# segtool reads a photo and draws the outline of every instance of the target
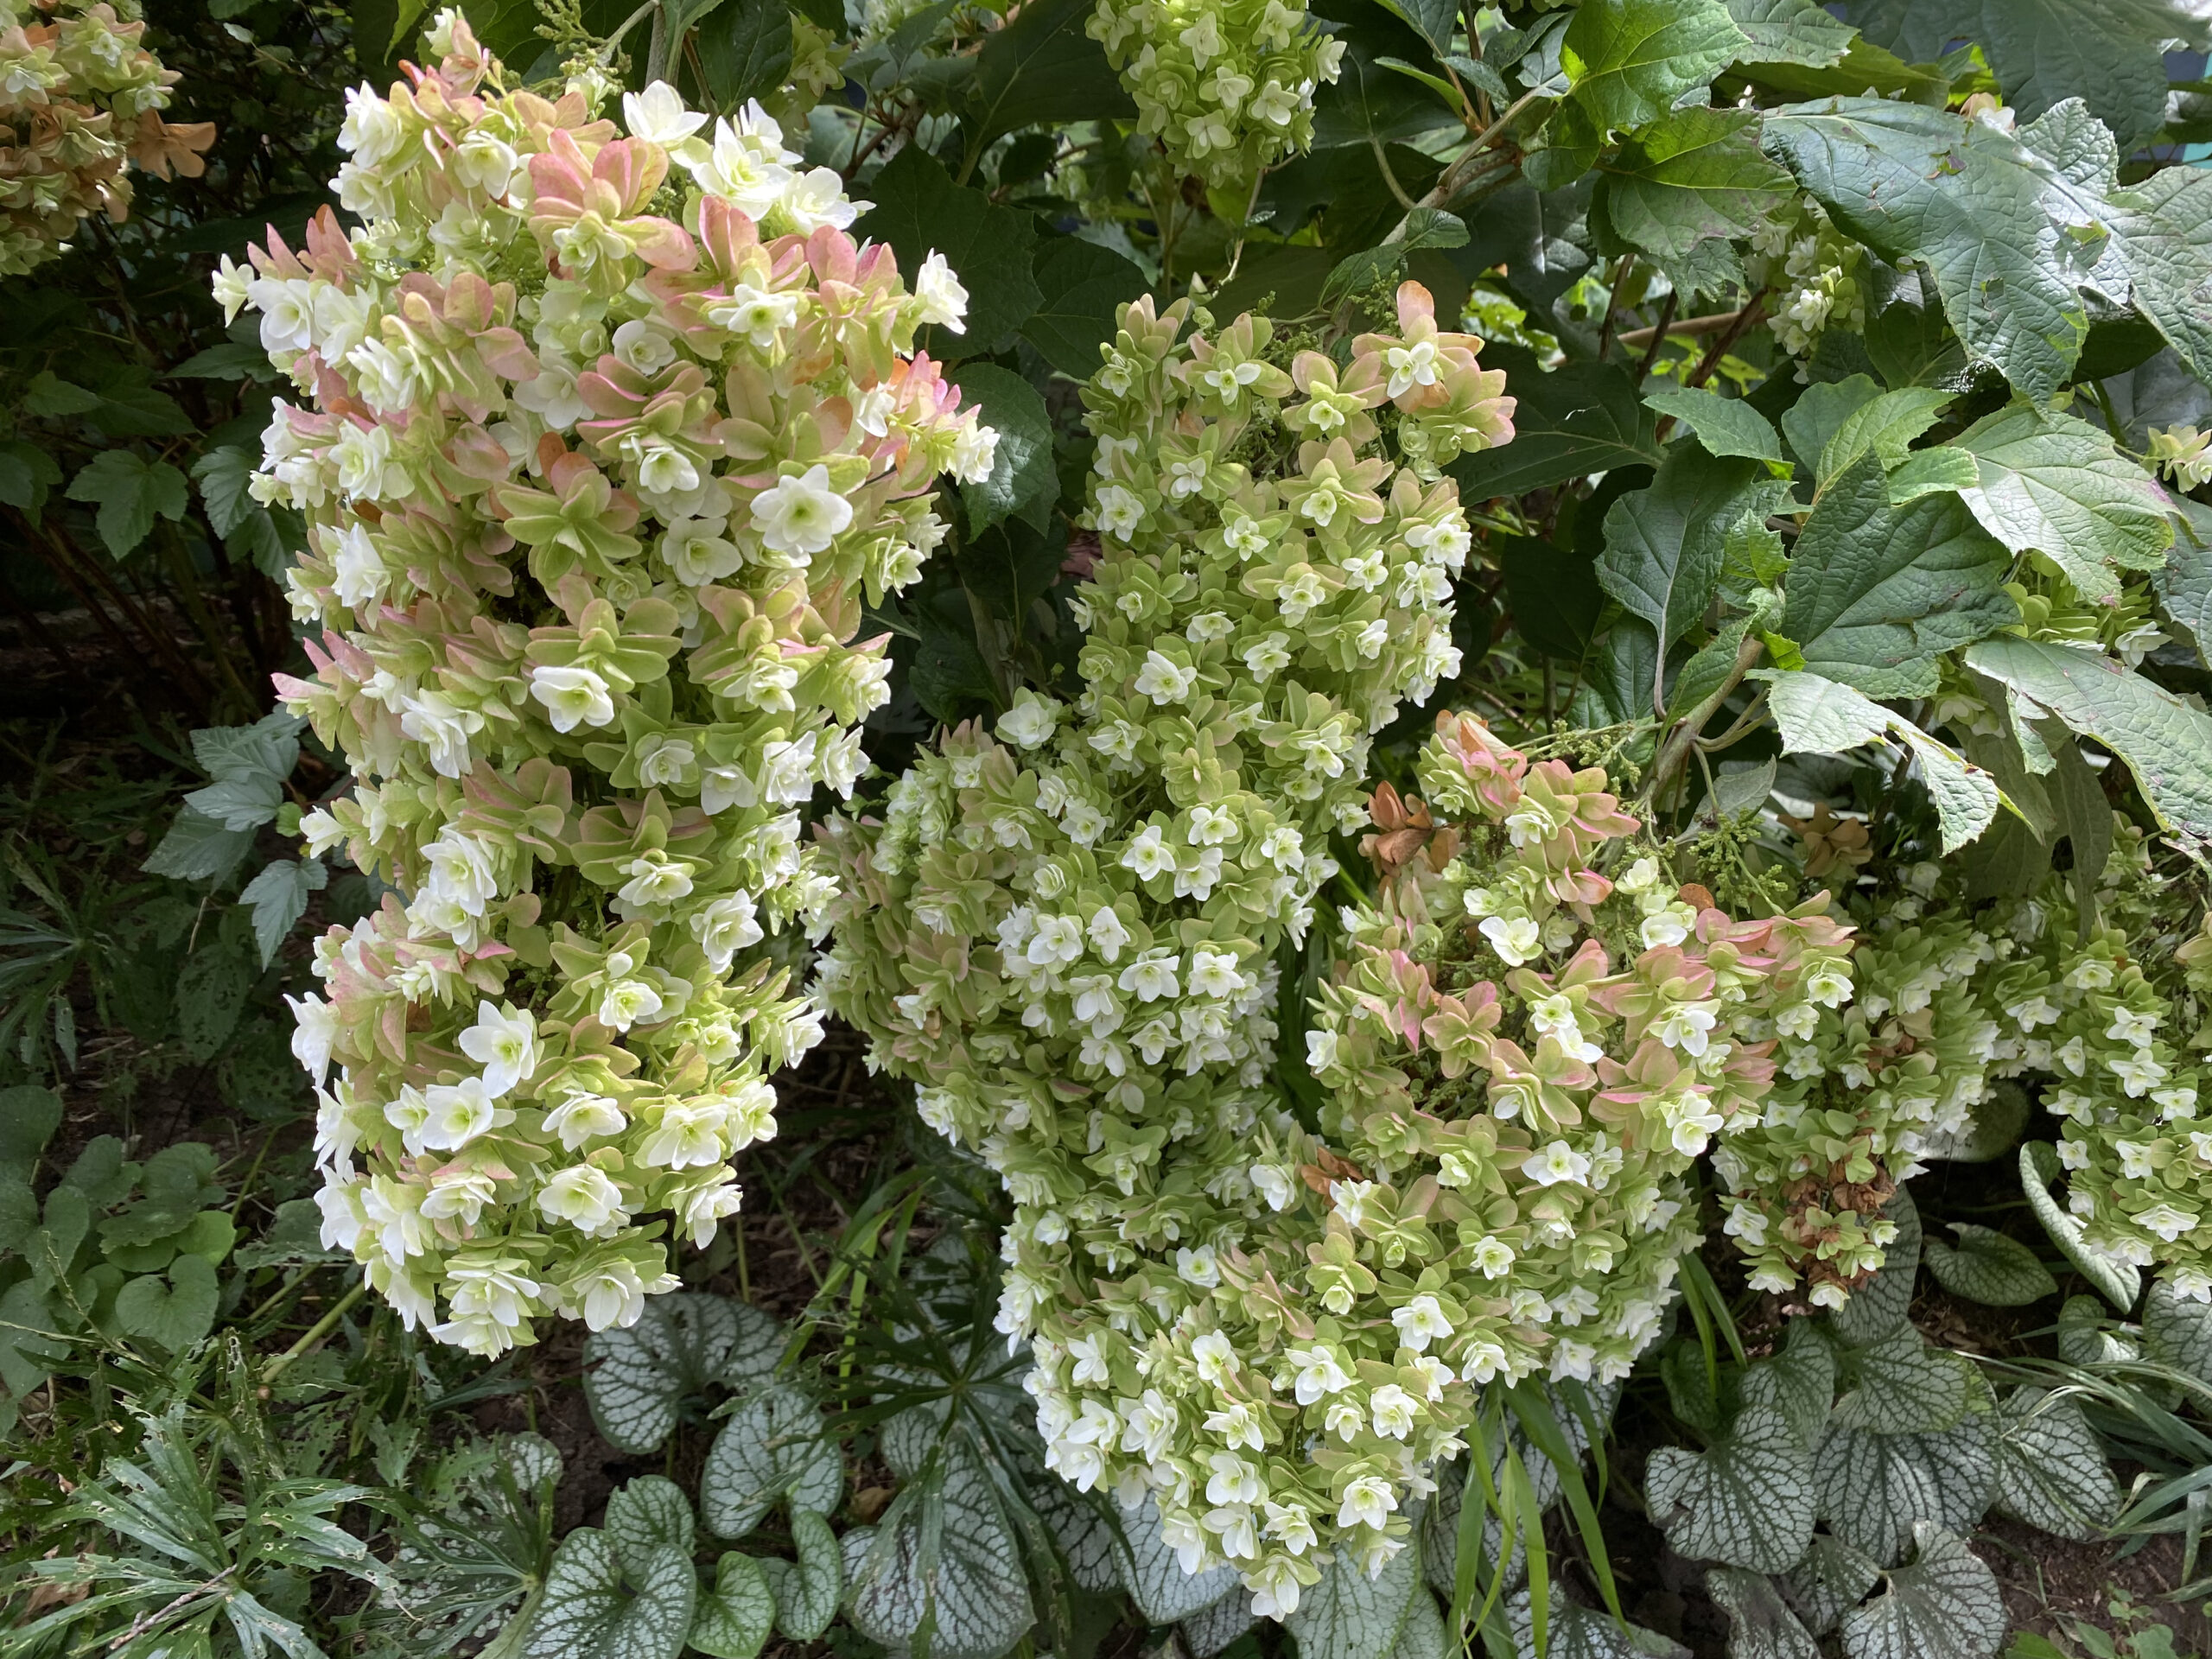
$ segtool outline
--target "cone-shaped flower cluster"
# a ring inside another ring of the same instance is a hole
[[[211,123],[167,123],[162,117],[178,77],[141,44],[145,28],[134,0],[86,4],[83,0],[0,0],[0,276],[22,275],[56,255],[83,219],[98,211],[119,222],[126,216],[132,194],[126,162],[160,177],[199,177],[216,130]]]
[[[1788,1293],[1801,1286],[1813,1306],[1836,1306],[1881,1266],[1895,1229],[1880,1213],[1899,1183],[1921,1171],[1921,1160],[1969,1131],[1974,1108],[1983,1101],[2003,1028],[1980,982],[1986,968],[2010,949],[1957,906],[1929,907],[1937,866],[1923,864],[1906,873],[1912,884],[1853,906],[1859,928],[1852,963],[1857,994],[1847,1004],[1798,1006],[1756,1031],[1779,1039],[1777,1075],[1763,1098],[1760,1120],[1716,1149],[1713,1162],[1731,1194],[1724,1229],[1745,1255],[1754,1288]]]
[[[1973,906],[1937,865],[1915,865],[1852,903],[1861,928],[1853,964],[1859,993],[1848,1005],[1777,1015],[1778,1074],[1759,1123],[1715,1149],[1714,1162],[1732,1192],[1726,1227],[1749,1258],[1755,1287],[1789,1292],[1803,1281],[1815,1305],[1836,1306],[1883,1263],[1889,1228],[1878,1213],[1896,1185],[1971,1137],[1991,1080],[2019,1077],[2063,1123],[2058,1151],[2087,1248],[2120,1263],[2167,1266],[2184,1294],[2212,1300],[2212,1137],[2196,1128],[2206,1033],[2195,1009],[2212,987],[2212,931],[2183,943],[2174,919],[2177,891],[2153,871],[2142,833],[2116,817],[2113,846],[2096,892],[2097,927],[2080,930],[2071,875],[2052,874],[2027,898]]]
[[[1302,7],[1277,0],[1099,0],[1088,25],[1138,105],[1140,130],[1157,136],[1179,172],[1194,175],[1217,188],[1249,188],[1262,168],[1311,146],[1314,92],[1319,84],[1338,79],[1344,48],[1319,29]]]
[[[314,406],[278,405],[257,489],[308,514],[311,544],[289,578],[319,674],[278,689],[352,766],[353,792],[302,823],[312,851],[339,845],[394,888],[378,912],[317,944],[329,1000],[303,999],[295,1047],[318,1081],[326,1238],[355,1253],[375,1287],[442,1338],[487,1354],[530,1339],[539,1312],[625,1324],[668,1276],[664,1232],[705,1243],[739,1201],[731,1155],[774,1131],[769,1073],[817,1039],[817,1018],[758,946],[829,893],[799,819],[818,785],[849,792],[861,766],[857,721],[886,696],[883,640],[856,642],[861,601],[910,582],[941,532],[927,493],[940,471],[986,472],[995,439],[910,343],[920,322],[957,325],[965,295],[934,257],[909,294],[887,248],[856,248],[837,176],[804,170],[757,110],[708,134],[664,85],[625,99],[627,138],[574,87],[555,100],[515,89],[450,13],[431,33],[440,67],[350,102],[340,193],[367,220],[348,238],[326,213],[296,253],[276,240],[218,278],[219,295],[259,312],[264,342]]]
[[[1437,332],[1424,290],[1402,291],[1400,334],[1348,341],[1344,359],[1277,349],[1266,321],[1249,315],[1215,333],[1180,302],[1161,316],[1137,301],[1084,395],[1099,449],[1089,499],[1104,551],[1077,611],[1088,635],[1074,706],[1026,692],[994,728],[962,728],[893,786],[883,822],[839,820],[825,834],[844,871],[824,997],[871,1037],[874,1060],[917,1082],[925,1119],[987,1159],[1014,1198],[1001,1328],[1035,1340],[1032,1383],[1052,1466],[1086,1488],[1105,1479],[1134,1503],[1153,1491],[1188,1565],[1231,1559],[1278,1611],[1313,1576],[1307,1551],[1338,1510],[1326,1478],[1300,1464],[1290,1395],[1276,1398],[1222,1330],[1240,1304],[1233,1263],[1296,1202],[1292,1122],[1264,1090],[1276,1035],[1279,947],[1303,937],[1333,864],[1326,837],[1363,819],[1362,776],[1372,732],[1454,671],[1447,596],[1471,542],[1451,483],[1434,480],[1430,460],[1510,438],[1510,401],[1463,337]],[[1278,1523],[1263,1501],[1276,1492],[1293,1502]],[[1394,452],[1376,416],[1393,404]]]
[[[1618,1380],[1660,1331],[1679,1256],[1700,1237],[1689,1171],[1700,1155],[1757,1122],[1773,1075],[1772,1042],[1751,1040],[1749,1030],[1849,995],[1849,935],[1818,900],[1786,917],[1732,921],[1700,888],[1673,884],[1598,770],[1527,760],[1471,716],[1443,716],[1418,766],[1426,807],[1411,817],[1385,791],[1368,848],[1387,874],[1379,903],[1347,912],[1347,954],[1317,1001],[1307,1058],[1326,1091],[1319,1141],[1292,1135],[1282,1154],[1296,1169],[1288,1210],[1243,1240],[1203,1322],[1227,1332],[1237,1396],[1264,1426],[1265,1514],[1293,1509],[1370,1565],[1397,1547],[1409,1529],[1401,1511],[1433,1461],[1456,1454],[1479,1386],[1498,1378]],[[1283,1534],[1266,1529],[1262,1580],[1312,1576]]]
[[[2083,1247],[2115,1262],[2161,1269],[2180,1294],[2201,1302],[2212,1300],[2212,1125],[2199,1120],[2209,1077],[2202,1057],[2212,1039],[2204,1014],[2212,994],[2212,918],[2204,918],[2184,941],[2166,881],[2152,869],[2143,836],[2116,817],[2113,849],[2102,876],[2096,929],[2081,935],[2067,879],[2058,876],[2001,918],[2018,952],[1991,977],[1988,995],[2008,1029],[1999,1050],[2002,1069],[2036,1074],[2043,1108],[2063,1120],[2056,1152],[2068,1173],[2066,1205],[2082,1222]]]

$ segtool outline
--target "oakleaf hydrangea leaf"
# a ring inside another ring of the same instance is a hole
[[[2085,599],[2108,603],[2119,594],[2120,571],[2159,569],[2174,538],[2173,510],[2165,492],[2143,467],[2117,453],[2110,435],[2075,416],[2017,404],[1980,419],[1946,448],[1973,458],[1979,477],[1962,497],[1983,527],[2015,553],[2033,550],[2056,563]]]
[[[2117,753],[2129,767],[2161,823],[2202,838],[2212,837],[2212,715],[2102,655],[2016,636],[1982,640],[1967,651],[1967,664],[2050,714],[2079,735],[2093,737]]]
[[[1923,1262],[1945,1290],[1987,1306],[2023,1306],[2057,1292],[2058,1286],[2048,1270],[2026,1246],[1990,1228],[1961,1224],[1952,1228],[1959,1241],[1955,1246],[1931,1238],[1923,1243]]]

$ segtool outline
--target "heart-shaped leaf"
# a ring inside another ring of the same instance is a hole
[[[1997,1469],[1994,1429],[1988,1416],[1971,1414],[1952,1429],[1940,1433],[1884,1435],[1851,1428],[1832,1429],[1815,1462],[1820,1472],[1819,1512],[1839,1538],[1881,1564],[1896,1561],[1910,1545],[1915,1523],[1926,1522],[1963,1532],[1979,1521],[1996,1491]]]
[[[717,1659],[754,1659],[766,1643],[774,1624],[777,1605],[760,1562],[732,1550],[720,1557],[714,1590],[701,1594],[689,1639],[690,1646]]]
[[[165,1276],[149,1274],[128,1281],[116,1295],[115,1320],[125,1334],[136,1339],[152,1342],[175,1354],[204,1338],[212,1328],[219,1300],[219,1287],[215,1268],[202,1256],[188,1255],[175,1258]]]
[[[1785,1577],[1786,1590],[1808,1630],[1817,1637],[1833,1630],[1846,1611],[1859,1604],[1879,1580],[1882,1570],[1876,1561],[1840,1539],[1824,1534],[1815,1537],[1802,1560]]]
[[[2005,1510],[2030,1524],[2059,1536],[2088,1542],[2101,1537],[2121,1498],[2104,1448],[2076,1402],[2069,1397],[2022,1387],[2012,1393],[2003,1404],[1998,1438],[1998,1502]]]
[[[2083,1294],[2069,1297],[2063,1305],[2057,1323],[2057,1347],[2060,1358],[2067,1363],[2076,1365],[2136,1361],[2143,1353],[2126,1330],[2113,1324],[2108,1306],[2097,1297]],[[2145,1325],[2151,1318],[2146,1305]]]
[[[997,1659],[1035,1619],[1017,1547],[986,1476],[957,1445],[949,1442],[899,1494],[871,1537],[854,1575],[849,1615],[856,1629],[873,1640],[938,1659]]]
[[[820,1411],[811,1399],[794,1388],[779,1387],[760,1393],[741,1405],[725,1423],[710,1452],[700,1479],[701,1513],[709,1529],[719,1536],[734,1540],[746,1536],[772,1508],[787,1499],[792,1510],[826,1514],[836,1509],[843,1491],[843,1465],[836,1446],[825,1436]]]
[[[2005,1621],[2003,1602],[1992,1570],[1955,1535],[1923,1522],[1914,1527],[1912,1560],[1890,1572],[1885,1592],[1845,1614],[1839,1627],[1848,1659],[1988,1659],[2005,1637]]]
[[[2212,1385],[2212,1306],[2181,1294],[2167,1279],[2154,1282],[2145,1298],[2141,1321],[2144,1357],[2170,1366]]]
[[[1251,1597],[1240,1584],[1217,1601],[1183,1619],[1179,1626],[1182,1640],[1193,1659],[1211,1659],[1257,1623],[1250,1607]]]
[[[1156,1499],[1148,1494],[1142,1506],[1122,1516],[1122,1567],[1132,1596],[1149,1623],[1159,1626],[1189,1616],[1225,1594],[1236,1580],[1234,1570],[1224,1565],[1196,1576],[1185,1571],[1176,1552],[1165,1537]]]
[[[1651,1516],[1666,1529],[1669,1545],[1685,1557],[1714,1560],[1764,1573],[1783,1571],[1802,1555],[1814,1522],[1816,1482],[1806,1447],[1790,1418],[1777,1406],[1754,1403],[1744,1407],[1726,1434],[1700,1453],[1665,1446],[1653,1452],[1647,1474],[1647,1499]]]
[[[678,1294],[650,1299],[635,1325],[597,1332],[586,1343],[584,1386],[594,1422],[604,1437],[620,1450],[640,1455],[657,1450],[676,1427],[682,1402],[714,1385],[742,1387],[769,1376],[780,1357],[784,1333],[776,1320],[759,1310],[726,1298],[698,1294]]]
[[[1301,1659],[1392,1659],[1414,1618],[1418,1603],[1433,1613],[1434,1601],[1422,1580],[1416,1551],[1409,1548],[1395,1554],[1372,1578],[1350,1552],[1340,1550],[1317,1583],[1302,1592],[1297,1609],[1285,1621]]]
[[[1932,1238],[1923,1243],[1923,1262],[1945,1291],[1989,1306],[2023,1306],[2057,1292],[2057,1282],[2027,1246],[1994,1230],[1974,1224],[1956,1224],[1952,1230],[1959,1237],[1955,1247]]]
[[[1909,1325],[1869,1346],[1846,1351],[1842,1363],[1844,1392],[1835,1401],[1831,1421],[1838,1427],[1886,1434],[1936,1433],[1954,1427],[1967,1413],[1975,1378],[1973,1364],[1962,1356],[1933,1346]]]
[[[792,1536],[798,1558],[797,1565],[773,1558],[760,1562],[774,1599],[776,1626],[788,1637],[803,1643],[818,1639],[834,1618],[843,1586],[843,1566],[839,1544],[820,1513],[796,1509],[791,1516]]]
[[[691,1506],[678,1486],[663,1477],[649,1476],[633,1479],[613,1493],[607,1503],[604,1529],[625,1570],[639,1580],[646,1573],[656,1550],[675,1548],[689,1559],[694,1548],[695,1531]]]
[[[678,1659],[690,1630],[699,1588],[689,1554],[666,1543],[650,1549],[640,1563],[642,1572],[626,1573],[608,1535],[595,1529],[577,1529],[564,1538],[551,1564],[522,1653],[522,1659]]]
[[[1707,1575],[1707,1592],[1730,1618],[1728,1650],[1731,1659],[1820,1659],[1818,1646],[1783,1598],[1771,1577],[1742,1569],[1725,1567],[1710,1569]]]

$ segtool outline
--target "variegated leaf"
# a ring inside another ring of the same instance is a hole
[[[736,1551],[728,1551],[719,1559],[715,1589],[701,1594],[689,1639],[690,1646],[716,1659],[754,1659],[765,1644],[775,1622],[776,1601],[760,1562]]]
[[[917,1659],[998,1659],[1033,1624],[1034,1617],[1017,1547],[987,1478],[957,1446],[949,1446],[899,1494],[880,1522],[855,1573],[849,1615],[861,1633],[887,1646],[908,1649]]]
[[[603,1528],[624,1569],[634,1578],[641,1577],[654,1552],[664,1548],[676,1549],[689,1559],[694,1549],[695,1529],[691,1506],[680,1488],[664,1477],[646,1476],[632,1479],[610,1495]]]
[[[791,1516],[792,1536],[798,1559],[796,1565],[775,1558],[760,1562],[773,1598],[777,1628],[793,1641],[804,1643],[819,1639],[835,1616],[844,1583],[842,1555],[837,1541],[821,1514],[804,1509],[795,1509]]]
[[[1886,1592],[1844,1615],[1840,1628],[1847,1659],[1986,1659],[1995,1654],[2006,1630],[2004,1606],[1993,1572],[1955,1535],[1923,1522],[1914,1528],[1912,1560],[1889,1572]]]
[[[2074,1399],[2023,1387],[2006,1398],[2000,1416],[1998,1440],[1999,1471],[1998,1500],[2003,1509],[2029,1524],[2056,1535],[2088,1542],[2103,1536],[2105,1525],[2118,1510],[2121,1496],[2102,1445]]]
[[[2168,1365],[2212,1386],[2212,1305],[2182,1295],[2167,1279],[2154,1281],[2145,1300],[2141,1321],[2144,1357],[2155,1363]]]
[[[1814,1522],[1816,1479],[1805,1445],[1789,1417],[1775,1405],[1751,1404],[1739,1412],[1727,1433],[1701,1453],[1668,1446],[1653,1452],[1647,1473],[1647,1500],[1651,1517],[1665,1529],[1669,1546],[1684,1556],[1768,1572],[1784,1571],[1802,1554]]]
[[[1937,1281],[1949,1293],[1988,1306],[2023,1306],[2057,1292],[2057,1283],[2029,1247],[1993,1229],[1972,1224],[1956,1224],[1953,1228],[1958,1241],[1955,1246],[1931,1238],[1923,1243],[1923,1262]]]
[[[1825,1534],[1815,1537],[1804,1558],[1785,1576],[1785,1590],[1808,1631],[1817,1637],[1832,1631],[1846,1611],[1859,1604],[1880,1579],[1881,1570],[1878,1562],[1840,1539]]]
[[[1976,1413],[1943,1433],[1881,1435],[1851,1428],[1833,1428],[1816,1459],[1821,1478],[1819,1512],[1840,1538],[1882,1564],[1894,1562],[1908,1548],[1915,1523],[1923,1522],[1963,1532],[1979,1521],[1994,1495],[1997,1476],[1994,1428],[1988,1417]]]
[[[651,1298],[635,1325],[596,1332],[586,1342],[584,1387],[594,1421],[603,1437],[618,1449],[639,1456],[657,1450],[676,1426],[682,1402],[715,1384],[739,1388],[770,1375],[780,1355],[784,1332],[773,1318],[745,1304],[715,1295],[682,1293]]]
[[[677,1659],[690,1630],[697,1591],[697,1578],[688,1554],[665,1544],[650,1551],[642,1563],[644,1572],[626,1576],[611,1539],[597,1529],[578,1529],[565,1537],[555,1556],[522,1649],[522,1659]]]
[[[1211,1659],[1257,1622],[1250,1609],[1251,1596],[1239,1584],[1223,1598],[1181,1620],[1182,1640],[1193,1659]]]
[[[701,1516],[710,1530],[724,1539],[743,1538],[779,1503],[787,1501],[792,1510],[827,1514],[836,1509],[843,1491],[843,1466],[838,1448],[825,1434],[820,1410],[810,1396],[791,1387],[774,1387],[746,1401],[726,1421],[708,1457],[700,1480]]]
[[[1155,1499],[1148,1496],[1141,1508],[1124,1516],[1122,1522],[1124,1579],[1140,1611],[1154,1626],[1174,1622],[1214,1603],[1237,1582],[1234,1570],[1224,1565],[1196,1576],[1185,1571],[1177,1553],[1163,1535],[1162,1522]]]
[[[1728,1659],[1821,1659],[1819,1649],[1768,1575],[1732,1567],[1715,1567],[1707,1573],[1707,1591],[1729,1618]]]
[[[1434,1602],[1422,1579],[1418,1549],[1399,1550],[1372,1579],[1349,1550],[1339,1550],[1318,1582],[1303,1592],[1297,1610],[1284,1621],[1302,1659],[1390,1659],[1421,1603],[1433,1618]]]
[[[1842,1364],[1843,1391],[1835,1401],[1831,1421],[1839,1427],[1863,1429],[1874,1433],[1932,1433],[1953,1428],[1967,1414],[1975,1376],[1971,1361],[1928,1343],[1916,1330],[1909,1325],[1871,1345],[1846,1351]]]
[[[1830,1325],[1835,1334],[1848,1346],[1866,1346],[1889,1335],[1905,1323],[1911,1302],[1921,1251],[1922,1229],[1916,1208],[1907,1189],[1900,1185],[1882,1212],[1897,1226],[1897,1235],[1886,1249],[1885,1263],[1871,1281],[1852,1293],[1847,1301],[1830,1315]]]

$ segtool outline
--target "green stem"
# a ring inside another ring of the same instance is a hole
[[[343,1315],[365,1295],[368,1285],[364,1281],[356,1285],[312,1327],[289,1348],[270,1362],[264,1373],[264,1382],[272,1380],[293,1363],[321,1342],[334,1330]]]

